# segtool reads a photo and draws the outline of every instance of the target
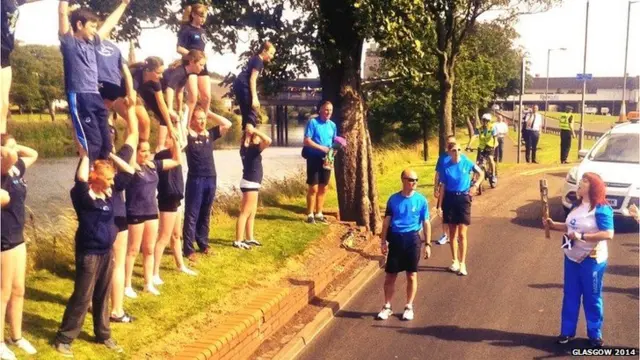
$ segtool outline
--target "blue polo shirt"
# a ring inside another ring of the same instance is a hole
[[[472,178],[470,173],[474,170],[479,173],[480,169],[475,164],[466,157],[461,157],[457,164],[450,159],[448,163],[443,164],[441,171],[439,171],[440,177],[440,181],[444,184],[446,192],[466,192],[470,187]]]
[[[424,222],[429,218],[428,201],[422,194],[415,192],[410,196],[406,197],[400,192],[392,195],[388,200],[385,215],[391,217],[390,229],[392,233],[403,233],[421,231]]]
[[[195,27],[190,24],[185,24],[180,30],[178,34],[178,46],[182,47],[188,50],[199,50],[204,52],[206,43],[205,42],[205,33],[204,29]]]
[[[304,136],[309,138],[320,146],[332,147],[334,138],[337,136],[337,128],[335,123],[329,119],[322,121],[319,116],[309,120],[306,126]],[[310,156],[323,158],[326,155],[323,152],[307,146],[307,151]]]
[[[125,62],[119,49],[114,43],[108,40],[104,40],[96,47],[97,55],[98,79],[99,82],[106,82],[120,86],[122,79],[122,73],[121,71],[123,63]]]
[[[98,88],[97,48],[101,43],[100,37],[96,34],[93,41],[88,41],[77,38],[70,32],[59,37],[63,59],[65,82],[65,88],[67,92],[80,93],[99,93]]]
[[[451,157],[450,155],[445,153],[439,157],[437,161],[435,170],[441,175],[445,167],[450,163],[451,163]],[[462,154],[460,154],[461,158],[466,158],[466,155]]]
[[[252,73],[254,69],[258,71],[259,75],[261,73],[264,67],[264,62],[259,55],[253,55],[249,60],[238,75],[234,83],[234,86],[240,86],[249,87],[250,78]]]

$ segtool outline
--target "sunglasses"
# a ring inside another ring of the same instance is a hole
[[[405,177],[404,180],[406,180],[411,183],[415,183],[418,182],[418,178],[411,178]]]
[[[459,152],[462,150],[458,148],[456,149],[451,149],[448,151],[455,152]]]

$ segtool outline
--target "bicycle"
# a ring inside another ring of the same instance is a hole
[[[496,168],[491,171],[488,170],[488,163],[487,159],[494,150],[492,149],[490,150],[483,150],[478,152],[478,157],[476,163],[483,171],[485,175],[485,180],[488,180],[491,188],[495,188],[497,185],[497,164],[494,160],[494,167]],[[478,191],[478,195],[482,194],[484,190],[484,182],[479,185]]]

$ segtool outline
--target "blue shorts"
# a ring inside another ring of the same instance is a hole
[[[102,98],[99,93],[80,93],[68,92],[67,97],[73,126],[76,136],[82,147],[86,150],[90,160],[94,161],[97,159],[107,159],[112,151],[112,144],[108,121],[109,112],[105,106]]]

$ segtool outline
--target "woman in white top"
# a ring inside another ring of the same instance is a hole
[[[581,297],[583,302],[587,327],[587,333],[590,343],[594,347],[601,347],[603,343],[601,330],[603,321],[603,300],[602,295],[603,277],[607,264],[608,253],[607,248],[607,241],[614,237],[613,210],[607,203],[605,198],[606,186],[598,174],[588,172],[583,175],[579,183],[577,194],[579,200],[568,215],[565,223],[558,223],[549,218],[543,219],[543,223],[554,230],[566,232],[561,243],[565,254],[564,267],[564,295],[562,307],[561,330],[557,343],[566,344],[575,337],[579,314]]]

